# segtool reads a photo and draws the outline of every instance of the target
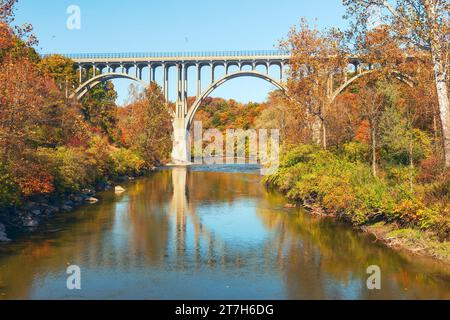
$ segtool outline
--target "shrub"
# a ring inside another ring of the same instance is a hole
[[[343,156],[348,160],[354,162],[358,161],[362,162],[367,160],[369,152],[369,148],[368,144],[364,143],[356,142],[350,142],[348,143],[343,145]]]
[[[0,208],[4,208],[12,206],[19,204],[20,198],[20,193],[17,187],[17,184],[13,175],[9,167],[6,163],[0,162]]]
[[[145,165],[145,161],[136,153],[128,149],[123,148],[119,148],[111,152],[110,156],[113,166],[113,173],[115,176],[132,175],[136,175],[140,173],[144,169]]]
[[[94,164],[88,160],[87,156],[83,149],[75,148],[60,147],[56,149],[40,148],[37,150],[39,156],[43,158],[46,162],[50,164],[53,175],[55,178],[54,182],[56,191],[59,193],[64,193],[81,190],[84,187],[92,184],[95,180],[95,175],[91,174],[96,171],[93,166]]]

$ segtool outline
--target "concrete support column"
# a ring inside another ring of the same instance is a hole
[[[182,87],[181,108],[182,115],[183,117],[185,116],[187,107],[186,108],[187,102],[187,69],[186,64],[183,63],[181,69],[182,69],[181,76],[181,89]]]
[[[79,78],[80,86],[83,82],[81,81],[83,80],[82,78],[83,68],[81,64],[79,66]]]
[[[111,73],[111,67],[108,63],[107,68],[107,72],[110,73]]]
[[[96,75],[96,67],[94,63],[93,65],[93,77],[97,76]]]
[[[148,67],[148,72],[149,78],[149,82],[152,82],[152,66],[149,62]]]
[[[167,102],[168,100],[168,75],[167,68],[165,64],[162,65],[163,81],[163,89],[164,95],[166,99]]]
[[[199,64],[197,64],[197,98],[200,97],[201,93],[201,65]]]
[[[173,128],[174,132],[173,139],[173,145],[171,157],[174,164],[182,165],[190,163],[190,137],[189,133],[186,128],[186,123],[187,119],[181,118],[176,117],[173,121]]]
[[[214,78],[214,63],[210,63],[211,73],[211,84],[214,83],[215,79]]]
[[[284,64],[282,61],[280,64],[280,81],[283,82],[284,80]]]
[[[181,95],[182,97],[181,90],[181,65],[179,64],[176,65],[177,83],[177,97],[176,101],[177,111],[177,115],[179,116],[181,112],[180,108],[181,100]]]
[[[137,64],[135,64],[135,78],[138,78],[139,68]]]

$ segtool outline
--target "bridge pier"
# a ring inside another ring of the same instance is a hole
[[[186,165],[191,163],[190,150],[190,137],[189,132],[186,128],[186,123],[187,119],[184,117],[177,117],[172,121],[173,127],[173,143],[172,152],[171,156],[173,164],[180,165]]]

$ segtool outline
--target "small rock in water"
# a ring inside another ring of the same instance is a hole
[[[288,203],[289,204],[285,204],[284,208],[295,208],[298,206],[296,204],[292,204]]]
[[[73,201],[76,203],[79,203],[83,201],[83,198],[78,196],[74,196],[76,197],[73,197]]]
[[[93,197],[90,197],[85,200],[85,201],[92,204],[97,203],[99,200],[98,199]]]
[[[53,206],[49,206],[45,211],[46,214],[48,215],[52,215],[59,212],[61,210],[57,207]]]
[[[39,224],[37,220],[32,218],[33,217],[26,217],[23,221],[23,226],[29,228],[33,228],[38,226]]]
[[[119,186],[116,186],[115,189],[115,193],[122,193],[126,191],[123,187]]]
[[[10,240],[11,239],[7,238],[6,229],[4,225],[0,223],[0,242],[9,242]]]
[[[64,202],[64,206],[73,207],[75,206],[73,205],[75,205],[73,201],[67,200],[69,201],[66,201]]]
[[[42,211],[39,209],[35,209],[31,211],[31,214],[37,216],[41,215]]]
[[[68,212],[72,211],[73,209],[73,207],[68,205],[63,205],[61,208],[63,211]]]

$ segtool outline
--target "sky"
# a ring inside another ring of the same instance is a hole
[[[264,50],[276,48],[280,40],[286,36],[291,26],[298,25],[301,17],[305,17],[320,28],[331,27],[346,27],[346,22],[342,17],[346,11],[340,0],[229,0],[225,1],[209,0],[125,0],[38,0],[19,0],[16,12],[16,24],[31,23],[39,40],[37,48],[40,53],[98,53],[121,52],[200,51],[247,50]],[[271,85],[260,79],[250,78],[238,78],[228,82],[213,92],[212,96],[234,99],[243,102],[261,102],[265,100],[269,91],[273,89]],[[67,8],[72,5],[77,5],[81,10],[81,28],[73,31],[67,28],[68,13]],[[126,99],[130,80],[114,81],[119,94],[118,103],[123,103]]]

